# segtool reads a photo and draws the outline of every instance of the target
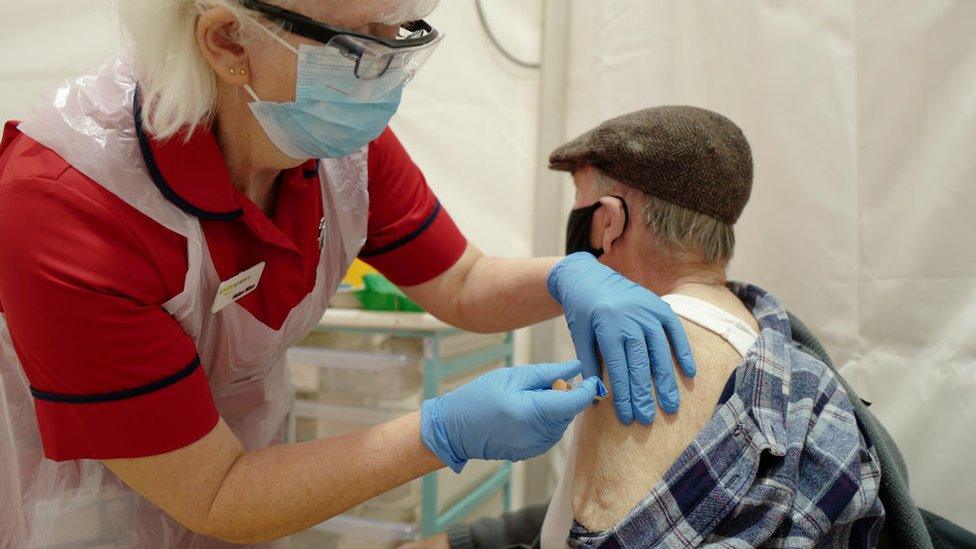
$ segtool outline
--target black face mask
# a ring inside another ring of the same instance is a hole
[[[604,203],[598,201],[592,205],[585,207],[574,209],[570,212],[567,225],[566,240],[566,255],[582,251],[588,252],[599,258],[605,251],[601,248],[594,248],[590,243],[592,220],[595,213]],[[625,231],[629,218],[629,213],[626,202],[622,197],[613,195],[622,203],[625,216]]]

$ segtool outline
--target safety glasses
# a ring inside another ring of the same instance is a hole
[[[442,36],[424,20],[407,22],[400,26],[395,37],[387,38],[368,35],[337,28],[302,15],[258,0],[238,0],[242,6],[260,13],[269,19],[280,24],[286,31],[321,43],[334,49],[354,63],[353,70],[356,77],[362,80],[378,79],[393,69],[409,72],[411,76],[427,58]]]

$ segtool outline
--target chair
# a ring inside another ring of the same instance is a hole
[[[864,433],[873,443],[881,465],[881,480],[879,494],[885,509],[885,521],[879,541],[879,547],[920,548],[976,548],[976,535],[935,514],[918,508],[915,504],[909,491],[907,467],[897,446],[886,429],[868,408],[869,403],[860,398],[854,390],[837,370],[824,348],[801,320],[788,312],[794,342],[805,352],[819,359],[834,371],[851,400],[856,417]]]

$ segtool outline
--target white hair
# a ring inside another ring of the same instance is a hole
[[[257,14],[242,7],[237,0],[119,0],[119,13],[131,52],[135,71],[140,87],[143,127],[157,139],[167,139],[186,129],[188,138],[200,124],[206,125],[212,121],[217,105],[217,78],[198,48],[196,36],[198,19],[206,10],[220,6],[230,9],[241,23],[239,39],[242,43],[251,36],[249,32],[257,22]],[[435,8],[439,0],[376,0],[376,23],[391,24],[423,17]],[[310,4],[313,0],[270,0],[273,4],[292,8],[297,4]],[[335,3],[361,0],[330,0]]]
[[[142,124],[156,139],[167,139],[186,127],[188,137],[200,124],[208,124],[212,119],[217,105],[217,79],[198,47],[196,38],[198,17],[208,9],[222,5],[236,14],[243,27],[254,20],[254,16],[234,0],[119,0],[119,12],[129,45],[140,90],[142,110]]]

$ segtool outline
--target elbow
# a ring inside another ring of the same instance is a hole
[[[482,315],[466,315],[462,307],[457,307],[450,311],[428,311],[439,320],[457,328],[468,332],[480,334],[490,334],[497,333],[505,330],[490,322],[486,322]]]
[[[443,302],[428,302],[423,304],[426,311],[439,320],[447,324],[465,331],[477,333],[492,333],[490,326],[486,326],[484,322],[479,321],[478,315],[472,315],[466,314],[466,308],[458,298]]]
[[[197,525],[184,525],[195,533],[218,540],[222,542],[240,545],[250,545],[269,542],[288,534],[275,534],[256,530],[244,520],[222,519],[211,519]]]
[[[250,545],[268,542],[287,536],[292,532],[276,527],[272,522],[261,520],[254,516],[254,510],[248,511],[237,505],[220,505],[215,501],[209,509],[193,517],[182,517],[186,520],[177,519],[186,528],[194,533],[228,543],[240,545]]]
[[[464,322],[456,326],[465,331],[478,334],[494,334],[506,331],[505,329],[497,326],[472,322]]]
[[[199,531],[194,530],[196,533],[210,537],[225,543],[247,546],[275,542],[313,527],[319,523],[330,519],[338,515],[329,515],[311,522],[291,524],[287,522],[274,524],[266,523],[261,525],[259,520],[253,520],[246,517],[239,517],[231,519],[213,520],[204,525]]]
[[[187,526],[196,533],[216,539],[222,542],[240,545],[252,545],[273,542],[312,527],[321,522],[330,519],[333,515],[318,517],[310,523],[306,520],[302,522],[292,521],[297,517],[280,516],[272,519],[273,512],[259,508],[242,509],[238,508],[225,508],[221,511],[213,512],[195,528]]]
[[[298,529],[281,524],[277,524],[266,520],[262,521],[253,516],[255,512],[246,512],[239,508],[233,509],[225,509],[221,511],[213,509],[192,515],[185,513],[174,513],[167,511],[168,516],[191,532],[226,543],[241,545],[250,545],[274,541],[295,533]]]

